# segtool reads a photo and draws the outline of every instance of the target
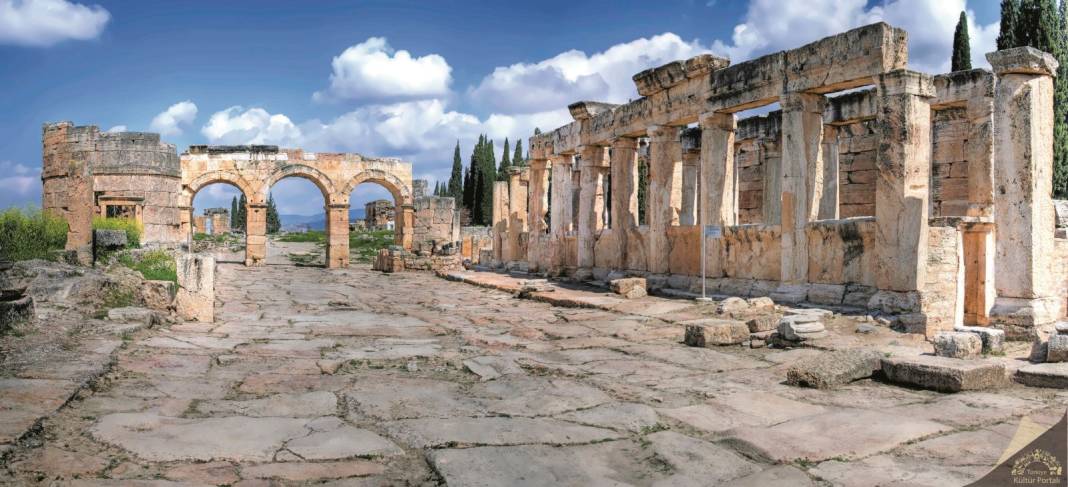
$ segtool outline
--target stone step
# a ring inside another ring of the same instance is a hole
[[[1027,365],[1017,370],[1015,377],[1015,381],[1028,386],[1037,387],[1068,389],[1068,362],[1060,363],[1044,363]]]
[[[968,390],[981,390],[1001,387],[1007,383],[1004,363],[982,360],[964,360],[928,355],[882,358],[882,373],[889,382],[944,392],[956,392]]]

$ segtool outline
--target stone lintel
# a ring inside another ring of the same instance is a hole
[[[727,67],[730,63],[730,59],[709,54],[703,54],[691,58],[685,61],[686,76],[692,79],[722,68]]]
[[[996,74],[1000,75],[1011,74],[1028,74],[1056,76],[1059,64],[1054,56],[1050,54],[1029,46],[990,52],[986,56]]]
[[[933,81],[930,75],[912,70],[900,69],[883,74],[879,76],[879,82],[881,94],[890,96],[906,94],[932,98],[935,96],[935,91]]]
[[[579,168],[591,167],[609,167],[609,159],[607,153],[607,147],[599,145],[586,145],[578,147],[581,156]]]
[[[589,101],[579,101],[569,105],[568,108],[574,120],[586,120],[600,113],[611,110],[619,105],[601,102]]]
[[[680,139],[680,126],[664,125],[652,125],[647,128],[647,133],[651,143],[670,141],[678,142]]]

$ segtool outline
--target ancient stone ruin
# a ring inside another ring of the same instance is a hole
[[[633,78],[641,97],[622,106],[585,100],[569,105],[574,122],[531,138],[530,166],[514,170],[494,188],[493,260],[500,266],[589,281],[628,276],[646,277],[650,288],[700,293],[703,273],[708,293],[732,296],[769,296],[777,302],[860,308],[895,315],[906,330],[930,336],[965,325],[996,326],[1012,337],[1031,337],[1066,314],[1068,239],[1055,238],[1051,193],[1052,83],[1057,64],[1051,55],[1027,47],[989,53],[992,71],[980,69],[934,76],[908,70],[907,32],[881,22],[739,64],[707,54],[637,73]],[[639,166],[648,169],[645,208],[638,208]],[[739,119],[738,113],[778,103],[779,110]]]

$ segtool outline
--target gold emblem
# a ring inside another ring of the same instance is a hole
[[[1033,476],[1047,476],[1058,477],[1062,475],[1063,467],[1054,455],[1047,451],[1042,449],[1035,449],[1029,453],[1018,458],[1014,463],[1011,471],[1012,477]],[[1044,466],[1045,470],[1038,470],[1030,468],[1037,463]]]

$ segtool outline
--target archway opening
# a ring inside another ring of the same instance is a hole
[[[311,180],[300,175],[294,175],[281,178],[268,188],[265,196],[267,245],[266,264],[273,265],[324,266],[327,242],[327,197],[323,190]]]
[[[401,244],[404,212],[403,203],[384,184],[374,181],[365,181],[354,187],[349,196],[350,205],[349,216],[349,247],[350,263],[370,264],[380,249]]]
[[[191,227],[191,244],[194,252],[204,252],[213,254],[217,262],[230,263],[244,263],[246,255],[246,243],[245,234],[247,218],[247,196],[236,186],[227,182],[215,182],[205,185],[197,190],[192,199],[190,223]]]

